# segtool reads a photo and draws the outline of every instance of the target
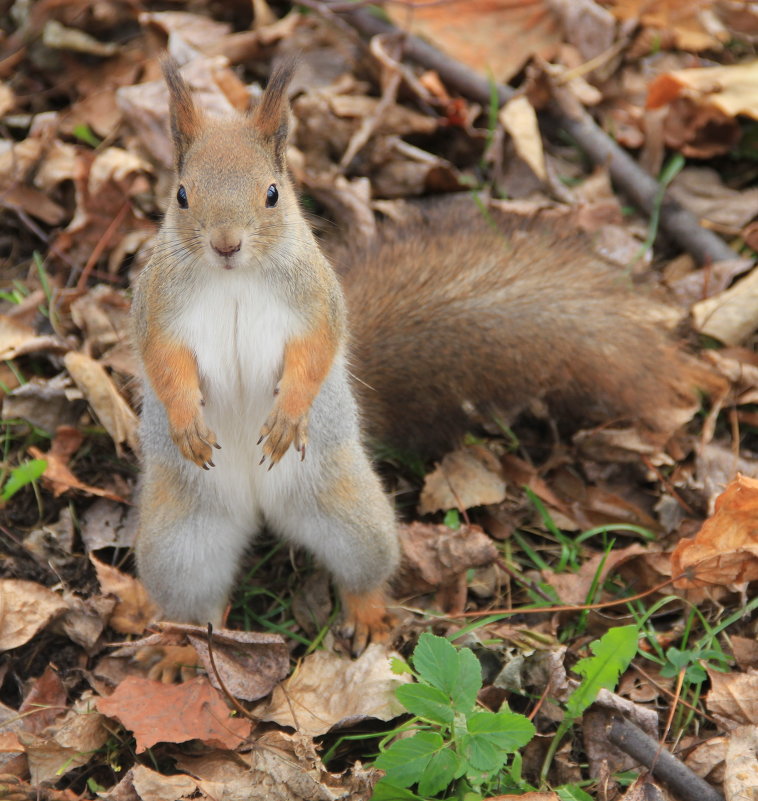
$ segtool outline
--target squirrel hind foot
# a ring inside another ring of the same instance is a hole
[[[388,643],[396,621],[387,608],[387,598],[383,589],[374,589],[364,593],[350,593],[345,591],[341,593],[343,609],[343,620],[338,629],[338,633],[350,642],[353,656],[359,656],[370,643]]]

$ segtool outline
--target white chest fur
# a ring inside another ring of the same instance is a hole
[[[256,446],[261,426],[270,412],[275,399],[274,390],[281,375],[284,348],[287,341],[302,329],[302,322],[259,275],[243,269],[227,271],[217,269],[204,285],[191,294],[176,322],[177,334],[195,353],[205,403],[204,414],[207,424],[215,433],[222,449],[214,459],[218,467],[235,465],[246,472],[260,450]]]

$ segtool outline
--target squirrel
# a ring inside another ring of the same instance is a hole
[[[386,587],[400,560],[395,514],[363,443],[370,439],[436,456],[467,430],[466,402],[516,412],[535,397],[554,398],[592,418],[636,418],[654,431],[659,408],[693,398],[691,365],[662,331],[643,321],[642,306],[614,272],[577,239],[554,227],[487,216],[471,199],[442,202],[411,211],[405,224],[385,223],[372,243],[361,247],[339,246],[332,253],[340,278],[324,255],[302,213],[286,165],[292,61],[276,67],[260,100],[249,113],[223,118],[206,116],[196,105],[175,61],[164,59],[177,179],[150,261],[137,280],[133,303],[133,334],[144,378],[141,439],[143,465],[136,550],[138,574],[167,619],[220,626],[243,552],[262,526],[307,549],[330,570],[342,598],[345,628],[357,653],[370,641],[387,638]]]

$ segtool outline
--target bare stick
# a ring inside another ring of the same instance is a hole
[[[456,61],[416,36],[404,33],[391,24],[374,16],[364,9],[346,10],[345,5],[334,0],[305,0],[302,4],[333,17],[340,15],[363,35],[394,34],[404,37],[405,52],[408,58],[429,69],[435,70],[447,85],[464,95],[486,106],[490,101],[492,90],[490,82],[472,69]],[[659,187],[655,179],[639,167],[632,157],[607,135],[584,109],[577,105],[568,115],[564,109],[556,109],[554,115],[557,121],[587,154],[595,164],[607,166],[613,180],[623,193],[643,211],[649,215],[655,205]],[[718,235],[702,227],[695,216],[667,196],[661,209],[661,226],[672,239],[700,263],[708,263],[736,258],[736,254]],[[501,105],[513,96],[514,90],[499,83],[494,88]]]
[[[609,740],[627,754],[649,769],[651,775],[667,785],[669,789],[683,801],[724,801],[723,796],[634,724],[624,718],[614,717],[607,728]]]

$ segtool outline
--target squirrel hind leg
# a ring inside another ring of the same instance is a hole
[[[330,572],[340,592],[343,604],[344,620],[340,630],[351,640],[353,653],[357,655],[371,642],[387,641],[392,625],[386,606],[385,588],[399,561],[399,550],[394,510],[358,441],[347,441],[330,447],[320,453],[318,477],[312,490],[305,491],[303,481],[289,499],[265,510],[267,519],[278,533],[310,551]]]
[[[180,474],[164,464],[152,471],[149,464],[140,501],[140,528],[136,543],[137,572],[152,599],[156,602],[164,619],[203,625],[209,622],[221,628],[227,603],[243,553],[252,533],[216,504],[211,503],[202,487],[181,480]]]

